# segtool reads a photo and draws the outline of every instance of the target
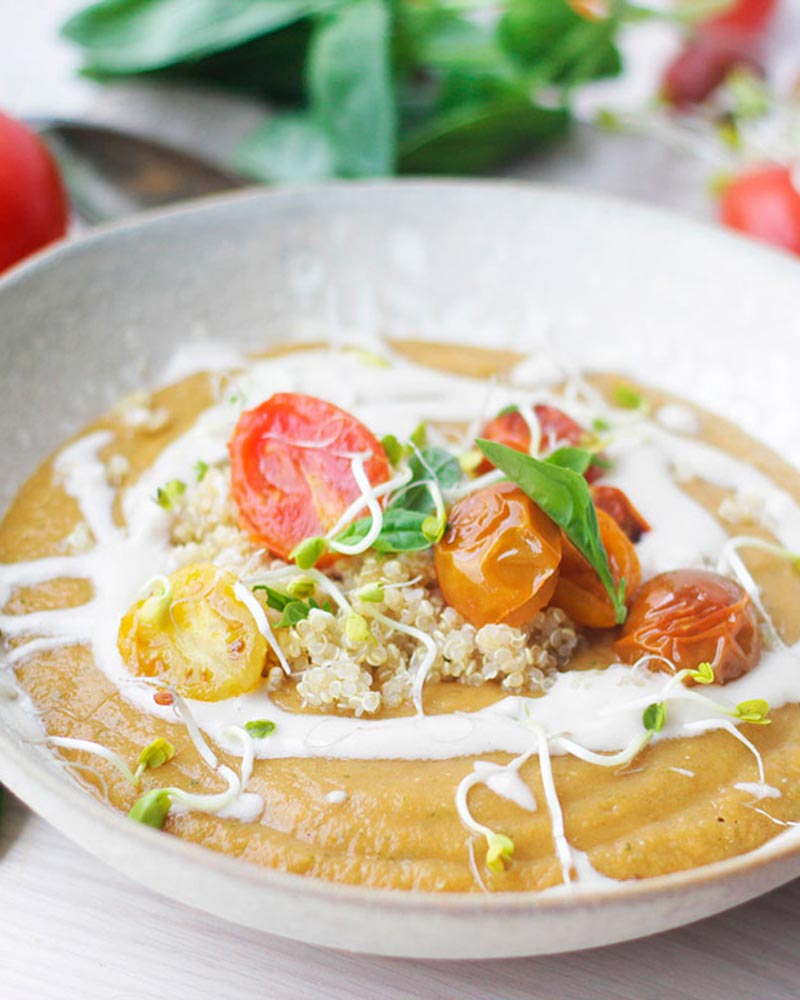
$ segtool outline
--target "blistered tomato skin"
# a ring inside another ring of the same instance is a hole
[[[697,668],[700,663],[707,662],[712,665],[717,682],[723,684],[736,679],[751,670],[759,661],[761,654],[761,640],[756,612],[747,594],[736,582],[711,571],[685,569],[659,574],[641,587],[632,604],[620,638],[615,645],[615,650],[624,662],[632,663],[645,655],[664,657],[676,670]],[[661,659],[649,662],[649,669],[672,672],[670,666]]]
[[[551,600],[556,584],[561,554],[561,531],[515,484],[504,482],[473,492],[455,504],[448,514],[448,527],[442,540],[435,546],[434,557],[438,583],[446,601],[476,628],[494,622],[518,627],[527,624]]]
[[[616,487],[604,485],[592,487],[591,493],[596,509],[605,511],[619,526],[631,542],[636,543],[641,539],[642,535],[651,530],[649,524],[632,503],[626,493]]]
[[[288,559],[294,548],[305,539],[326,534],[338,521],[347,508],[361,493],[353,474],[352,455],[366,455],[364,470],[372,486],[390,479],[390,466],[382,445],[362,423],[345,411],[318,398],[292,393],[278,393],[254,409],[242,413],[230,443],[232,494],[240,512],[243,525],[255,540],[283,559]],[[335,555],[320,559],[319,566],[332,561]]]
[[[118,635],[118,647],[125,665],[133,674],[155,679],[165,687],[174,687],[180,695],[205,701],[217,701],[250,691],[259,683],[267,654],[266,640],[259,630],[251,612],[235,595],[236,578],[212,564],[192,564],[178,570],[168,578],[170,587],[166,594],[156,592],[136,602],[122,620]]]
[[[594,628],[611,628],[617,624],[616,613],[612,601],[594,569],[572,543],[562,538],[562,561],[558,581],[553,598],[553,604],[561,608],[578,624]],[[597,509],[597,516],[601,539],[606,550],[613,579],[617,585],[624,579],[626,600],[630,598],[639,586],[641,575],[639,561],[632,543],[614,519],[602,509]]]

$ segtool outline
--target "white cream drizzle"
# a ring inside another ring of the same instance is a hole
[[[174,479],[190,480],[196,462],[220,462],[239,413],[277,391],[300,391],[327,399],[358,416],[376,433],[407,437],[421,421],[474,421],[474,400],[485,400],[485,417],[510,404],[529,408],[534,389],[537,401],[556,404],[586,426],[598,415],[611,422],[613,470],[604,480],[625,490],[652,527],[637,546],[644,578],[675,567],[715,565],[728,538],[713,517],[680,489],[672,472],[695,475],[719,486],[763,496],[770,524],[781,545],[800,550],[800,507],[761,472],[705,443],[672,432],[692,433],[688,419],[659,410],[658,422],[610,407],[579,379],[563,397],[550,390],[551,368],[536,386],[525,380],[523,364],[508,385],[446,374],[395,357],[386,368],[368,364],[356,354],[323,349],[254,362],[237,375],[237,393],[205,410],[186,433],[172,443],[122,498],[127,529],[114,525],[113,496],[99,452],[112,438],[105,432],[89,434],[63,449],[54,466],[66,492],[76,500],[97,545],[86,553],[0,566],[0,608],[17,588],[60,577],[85,578],[93,584],[94,598],[81,607],[19,615],[0,614],[0,633],[7,639],[27,639],[26,644],[0,651],[0,665],[11,671],[24,657],[68,645],[89,645],[97,665],[135,708],[171,722],[174,709],[154,704],[151,686],[130,677],[117,653],[117,624],[147,580],[175,569],[169,547],[169,515],[152,500],[159,485]],[[374,720],[292,714],[277,707],[264,689],[220,702],[175,702],[204,760],[229,783],[227,791],[208,797],[204,807],[243,820],[259,815],[264,801],[244,791],[254,758],[303,757],[441,759],[499,751],[539,755],[556,851],[566,881],[588,874],[581,855],[568,845],[548,759],[573,741],[596,753],[619,751],[642,733],[642,704],[659,701],[667,678],[614,664],[606,670],[559,673],[548,692],[539,698],[510,697],[477,712]],[[797,646],[766,652],[757,669],[710,695],[726,708],[752,698],[764,698],[774,707],[800,700],[800,650]],[[671,701],[666,724],[655,740],[723,727],[748,744],[733,722],[708,719],[708,707],[688,698]],[[525,809],[537,806],[522,779],[491,774],[475,775]],[[267,619],[243,582],[236,590],[274,650],[276,645]],[[200,733],[205,733],[220,747],[243,758],[241,779],[217,760]],[[271,718],[277,727],[268,740],[251,740],[242,725],[252,718]],[[198,371],[215,367],[201,351],[194,356],[184,350],[180,371]],[[419,677],[413,694],[419,711],[424,677]],[[193,801],[201,797],[184,794],[183,806],[205,808]],[[759,758],[759,789],[767,788]]]

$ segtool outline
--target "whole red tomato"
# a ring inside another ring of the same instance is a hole
[[[68,203],[58,171],[50,155],[39,138],[21,123],[0,112],[0,272],[47,244],[64,236],[67,228],[68,214]]]
[[[800,255],[800,192],[794,182],[791,170],[787,167],[778,165],[759,168],[744,174],[730,182],[721,196],[719,211],[722,222],[726,225],[763,241]]]

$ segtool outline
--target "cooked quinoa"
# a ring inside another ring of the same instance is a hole
[[[263,591],[255,591],[265,608],[304,705],[319,709],[340,709],[362,715],[411,702],[414,674],[427,655],[420,640],[376,619],[375,612],[432,637],[437,651],[425,682],[450,681],[477,686],[494,680],[510,693],[535,693],[547,690],[556,671],[567,666],[580,640],[574,624],[560,608],[550,607],[540,612],[526,629],[491,623],[476,629],[445,602],[437,586],[431,551],[381,556],[373,553],[339,560],[326,574],[352,606],[352,611],[312,609],[307,618],[290,627],[274,628],[281,615],[266,607]],[[241,530],[229,487],[228,468],[214,467],[173,501],[171,534],[175,566],[207,560],[252,579],[263,573],[289,567],[260,548]],[[289,681],[273,653],[264,672],[271,690]],[[384,600],[363,602],[356,596],[361,587],[381,583]],[[348,621],[355,613],[367,624],[368,633],[354,641]],[[320,585],[311,594],[321,606],[329,598]]]

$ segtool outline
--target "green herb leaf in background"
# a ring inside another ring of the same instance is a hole
[[[82,46],[88,69],[110,74],[138,73],[162,68],[225,50],[288,25],[333,4],[335,0],[213,0],[103,0],[73,15],[62,27],[62,36]]]
[[[621,68],[615,43],[624,24],[650,16],[646,10],[624,0],[612,0],[609,16],[591,21],[577,15],[566,0],[469,0],[464,4],[443,0],[100,0],[68,19],[62,33],[83,50],[83,71],[99,78],[151,73],[207,81],[270,100],[267,122],[244,142],[234,164],[260,181],[299,181],[335,176],[380,176],[396,172],[482,174],[563,133],[570,120],[569,101],[573,88]]]
[[[328,139],[332,148],[337,174],[347,177],[373,176],[393,173],[396,159],[397,125],[390,59],[390,19],[385,0],[354,0],[346,4],[340,4],[330,13],[321,17],[312,37],[308,58],[309,101],[312,114]]]
[[[260,129],[248,137],[238,148],[234,162],[236,167],[244,173],[267,182],[297,182],[317,180],[333,177],[336,173],[335,155],[327,135],[308,111],[277,113]]]
[[[511,480],[517,484],[563,531],[594,569],[611,599],[619,623],[625,621],[624,580],[618,587],[612,576],[607,555],[601,539],[596,511],[584,476],[569,468],[537,459],[499,443],[478,438],[475,442],[483,454]]]

